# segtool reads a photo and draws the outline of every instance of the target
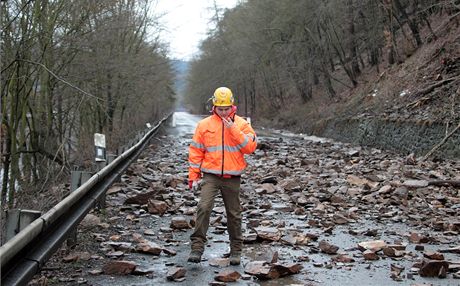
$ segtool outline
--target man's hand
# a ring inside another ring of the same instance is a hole
[[[189,180],[189,189],[193,191],[194,191],[198,190],[199,186],[199,184],[198,180]]]
[[[232,128],[234,124],[234,122],[230,119],[232,118],[223,118],[222,116],[222,120],[225,126],[225,127],[230,128]]]
[[[200,181],[197,180],[193,181],[192,188],[193,191],[197,191],[199,188],[199,182]]]

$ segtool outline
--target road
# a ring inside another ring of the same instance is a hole
[[[172,121],[170,127],[167,131],[167,135],[173,135],[181,137],[192,136],[196,126],[199,120],[203,119],[206,116],[193,115],[189,113],[185,112],[175,112],[172,117]]]
[[[213,224],[209,231],[209,241],[201,264],[187,263],[190,229],[178,230],[170,227],[172,218],[182,216],[188,220],[192,219],[197,197],[186,188],[187,150],[196,123],[201,117],[181,112],[175,114],[173,124],[159,136],[107,195],[107,209],[94,212],[96,222],[83,222],[79,232],[80,243],[73,250],[63,250],[52,258],[37,279],[47,280],[49,285],[208,285],[217,273],[230,268],[244,274],[244,267],[252,261],[272,259],[276,252],[280,263],[299,263],[303,268],[300,273],[266,281],[262,281],[248,275],[228,284],[236,285],[460,285],[460,280],[454,279],[452,271],[446,274],[447,278],[421,277],[414,267],[426,255],[460,245],[457,226],[460,209],[459,190],[451,186],[427,186],[422,183],[431,178],[442,180],[460,180],[460,162],[451,161],[414,164],[404,157],[372,148],[365,148],[297,134],[263,129],[257,130],[260,149],[248,158],[249,166],[242,180],[242,201],[244,209],[243,227],[246,235],[257,233],[258,239],[246,241],[241,266],[212,267],[211,262],[225,255],[229,249],[221,198],[217,200],[211,220]],[[359,242],[382,240],[388,244],[405,245],[404,250],[394,255],[377,251],[377,260],[369,260],[357,246]],[[155,192],[154,199],[168,203],[168,211],[163,215],[150,214],[145,205],[124,203],[128,198],[151,191]],[[109,262],[118,260],[134,261],[143,274],[132,275],[107,275],[101,271]],[[176,252],[176,255],[167,254],[155,255],[140,253],[134,249],[139,236]],[[181,283],[166,280],[167,273],[174,267],[182,267],[187,271]],[[451,266],[455,267],[460,260],[459,253],[441,253]],[[327,254],[320,245],[321,240],[338,247],[337,253]],[[274,235],[280,235],[278,239],[263,239],[260,233],[267,229]],[[351,260],[346,261],[338,260],[341,253]],[[120,248],[120,243],[131,244],[126,249]]]

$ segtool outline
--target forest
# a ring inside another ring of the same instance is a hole
[[[234,9],[225,11],[222,17],[216,14],[217,27],[201,45],[201,56],[192,61],[189,77],[188,102],[198,112],[205,112],[207,99],[216,85],[226,85],[232,88],[238,101],[239,109],[244,115],[257,118],[259,122],[266,119],[283,127],[302,124],[298,121],[337,115],[331,105],[338,103],[340,110],[345,108],[344,100],[352,96],[373,94],[374,87],[366,83],[377,82],[399,67],[408,59],[415,56],[425,45],[439,43],[419,68],[435,62],[439,63],[444,56],[458,63],[458,26],[460,7],[459,1],[449,0],[369,0],[365,1],[349,0],[320,0],[298,1],[251,0],[243,2]],[[451,88],[459,85],[458,77],[454,82],[449,82]],[[311,131],[311,126],[296,130]],[[412,84],[418,83],[416,78],[411,78]],[[299,118],[300,114],[307,114],[307,117]],[[392,90],[388,94],[402,91]],[[379,103],[374,107],[382,109]],[[449,39],[449,33],[455,36]],[[397,86],[396,82],[388,83]]]
[[[1,2],[1,155],[1,200],[3,208],[34,206],[38,210],[55,200],[59,201],[64,195],[62,189],[50,187],[68,178],[71,169],[88,168],[93,157],[94,147],[93,139],[94,133],[106,134],[107,145],[115,149],[133,136],[135,132],[145,128],[146,122],[154,122],[171,110],[175,96],[172,88],[174,75],[166,54],[165,46],[158,37],[160,26],[149,11],[149,0],[118,0],[110,1],[74,0],[13,0]]]

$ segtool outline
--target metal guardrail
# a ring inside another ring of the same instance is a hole
[[[139,155],[159,128],[171,115],[162,118],[159,123],[148,131],[139,142],[120,155],[111,163],[103,168],[82,185],[46,213],[30,224],[0,248],[1,278],[1,285],[7,286],[12,285],[26,285],[68,237],[86,215],[97,203],[99,198],[104,195],[106,191]]]

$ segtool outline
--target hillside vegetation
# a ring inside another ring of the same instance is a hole
[[[248,0],[231,10],[227,10],[219,20],[216,28],[202,44],[202,54],[192,62],[189,80],[188,99],[197,112],[203,112],[204,104],[216,86],[226,85],[234,90],[241,111],[263,125],[284,128],[302,132],[320,134],[328,121],[354,117],[365,118],[375,116],[397,120],[441,122],[449,131],[460,122],[459,86],[460,80],[460,7],[458,1],[402,0],[360,1],[354,0],[302,1]]]
[[[174,103],[173,82],[173,72],[168,63],[164,44],[157,38],[161,28],[150,14],[149,0],[116,0],[90,1],[42,0],[38,1],[2,1],[0,6],[1,36],[1,103],[0,156],[1,207],[10,208],[21,205],[38,209],[49,201],[41,196],[48,191],[48,187],[63,178],[68,182],[68,176],[73,169],[90,169],[94,160],[94,133],[104,133],[106,137],[108,151],[113,152],[127,142],[140,130],[145,128],[145,122],[154,122],[170,111]],[[48,198],[58,201],[62,195],[62,188],[57,188]]]

